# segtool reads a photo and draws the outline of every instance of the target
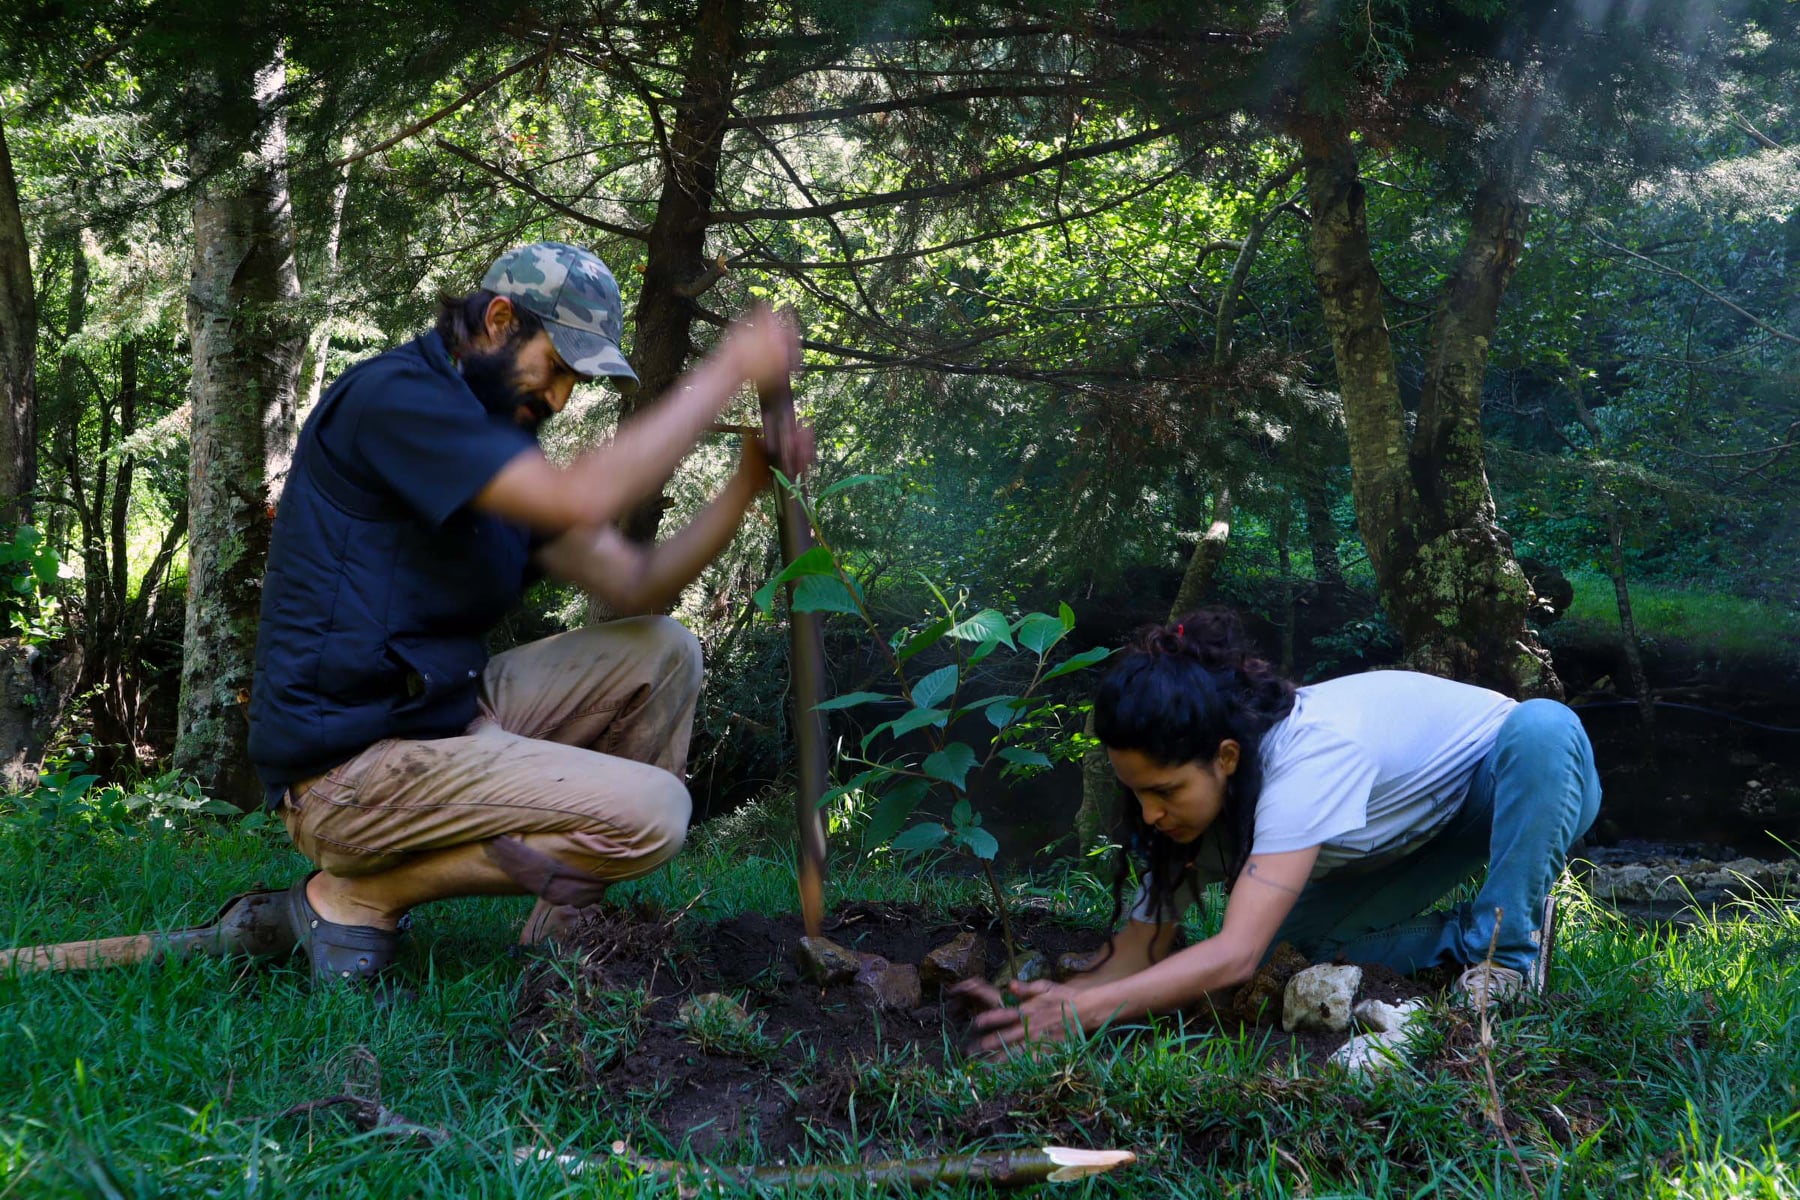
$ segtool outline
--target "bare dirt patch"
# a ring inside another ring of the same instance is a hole
[[[515,1045],[576,1089],[643,1118],[671,1144],[705,1156],[753,1141],[766,1152],[817,1144],[836,1135],[858,1137],[855,1103],[870,1104],[868,1071],[873,1063],[886,1075],[934,1071],[959,1058],[969,1015],[954,1001],[928,993],[916,1008],[876,1011],[852,983],[822,987],[801,977],[794,954],[802,932],[797,915],[744,914],[711,924],[637,909],[601,908],[586,913],[563,948],[529,963],[511,1031]],[[935,913],[909,904],[852,904],[830,915],[825,936],[855,952],[913,964],[965,931],[984,939],[990,975],[1006,957],[999,923],[979,909]],[[1027,1125],[1053,1134],[1064,1124],[1028,1098],[1001,1095],[984,1100],[949,1132],[962,1139],[1022,1132]],[[1251,1026],[1266,1031],[1274,1061],[1306,1060],[1322,1064],[1346,1035],[1281,1033],[1278,1003],[1253,1015],[1211,1014],[1228,1031]],[[1051,958],[1096,947],[1103,934],[1024,910],[1012,915],[1016,939]],[[1363,994],[1392,1002],[1429,993],[1429,985],[1367,967]],[[694,1002],[718,992],[734,1003]]]

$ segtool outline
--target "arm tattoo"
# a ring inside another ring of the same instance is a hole
[[[1293,887],[1259,875],[1257,871],[1258,865],[1256,861],[1252,859],[1247,864],[1244,872],[1245,876],[1265,885],[1295,896],[1301,895],[1301,889]]]

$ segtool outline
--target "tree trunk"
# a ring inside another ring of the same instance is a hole
[[[1481,453],[1480,405],[1488,348],[1500,300],[1516,266],[1525,212],[1505,178],[1497,176],[1482,187],[1473,206],[1469,236],[1434,320],[1417,432],[1409,444],[1376,267],[1369,252],[1364,189],[1345,128],[1320,122],[1297,130],[1305,152],[1307,189],[1313,210],[1311,260],[1338,372],[1344,407],[1358,520],[1385,608],[1404,638],[1410,666],[1495,688],[1511,695],[1561,695],[1561,687],[1525,618],[1531,591],[1496,520]]]
[[[319,297],[320,307],[316,321],[308,335],[300,372],[299,396],[296,405],[296,423],[300,422],[322,395],[331,340],[331,323],[335,313],[336,284],[343,219],[350,178],[350,164],[341,167],[334,187],[320,262],[314,278],[307,282],[307,290]]]
[[[1233,516],[1231,492],[1228,485],[1222,483],[1216,491],[1211,522],[1197,543],[1170,611],[1169,619],[1173,620],[1198,607],[1209,589],[1214,575],[1224,556],[1229,540]]]
[[[187,311],[194,366],[191,386],[188,591],[176,764],[218,797],[249,806],[261,798],[246,749],[246,712],[270,517],[292,451],[298,371],[304,336],[294,310],[299,297],[285,164],[285,127],[277,102],[285,73],[278,59],[257,80],[256,99],[266,117],[256,148],[249,154],[202,131],[188,145],[191,168],[198,185],[194,209],[195,256]]]
[[[742,55],[743,0],[701,0],[683,91],[664,151],[664,180],[656,215],[648,233],[644,275],[635,315],[634,367],[641,386],[621,404],[621,421],[664,394],[682,373],[694,349],[691,330],[696,298],[716,276],[708,270],[705,246],[708,219],[716,197],[718,172],[737,63]],[[650,542],[656,538],[664,506],[660,494],[639,505],[621,524],[622,532],[636,542]]]
[[[1331,510],[1329,487],[1324,468],[1316,460],[1311,464],[1300,464],[1299,468],[1303,473],[1300,493],[1305,517],[1314,584],[1311,620],[1315,629],[1335,625],[1339,619],[1345,605],[1346,589],[1342,564],[1338,551],[1338,531]]]
[[[1605,507],[1609,547],[1609,575],[1613,584],[1624,650],[1638,705],[1641,724],[1647,735],[1653,732],[1655,723],[1655,699],[1644,662],[1631,601],[1624,551],[1624,528],[1619,501],[1603,478],[1592,481]],[[1588,433],[1591,443],[1590,458],[1599,457],[1604,451],[1604,432],[1585,402],[1578,380],[1568,390],[1577,419]],[[1647,736],[1644,743],[1647,755],[1654,753],[1654,741]]]
[[[12,163],[3,127],[0,123],[0,529],[30,521],[32,513],[32,496],[36,483],[36,411],[35,394],[37,311],[30,248],[24,226]]]

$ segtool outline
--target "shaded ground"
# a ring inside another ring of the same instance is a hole
[[[884,1074],[937,1070],[958,1060],[969,1017],[955,1001],[928,994],[916,1009],[875,1012],[852,984],[821,987],[800,978],[793,952],[802,932],[797,915],[744,914],[711,925],[642,910],[606,909],[587,916],[560,955],[538,959],[528,970],[511,1030],[514,1043],[577,1090],[645,1119],[674,1147],[686,1139],[701,1156],[752,1140],[768,1150],[809,1145],[838,1134],[858,1139],[854,1097],[867,1107]],[[825,934],[853,951],[878,954],[894,963],[915,963],[962,932],[973,931],[985,941],[990,973],[1005,954],[1001,931],[983,910],[965,909],[946,915],[908,904],[852,904],[832,914]],[[1346,1039],[1342,1034],[1284,1034],[1278,1027],[1281,987],[1293,966],[1250,984],[1272,1003],[1247,1003],[1199,1018],[1199,1028],[1267,1037],[1274,1066],[1298,1056],[1317,1067]],[[974,1106],[951,1133],[958,1143],[1046,1124],[1014,1120],[1018,1112],[1043,1108],[1002,1093]],[[1017,941],[1049,955],[1091,950],[1100,934],[1024,912],[1013,915]],[[1411,981],[1378,967],[1367,967],[1361,996],[1395,1002],[1429,993],[1441,980]],[[683,1005],[709,993],[724,993],[742,1004],[750,1020],[684,1024]]]

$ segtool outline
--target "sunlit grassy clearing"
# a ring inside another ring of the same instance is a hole
[[[0,1195],[336,1195],[574,1196],[655,1193],[649,1186],[574,1179],[512,1161],[512,1149],[545,1144],[596,1153],[622,1135],[647,1153],[681,1153],[679,1132],[651,1128],[631,1095],[581,1093],[508,1035],[518,965],[506,952],[525,902],[461,902],[420,914],[411,966],[420,981],[418,1003],[384,1008],[362,994],[308,995],[298,969],[247,970],[210,962],[98,974],[0,979]],[[925,1069],[902,1050],[856,1070],[854,1133],[826,1133],[793,1152],[747,1141],[731,1148],[732,1159],[839,1161],[966,1132],[980,1113],[999,1112],[1026,1136],[1137,1149],[1146,1165],[1093,1191],[1111,1195],[1528,1195],[1518,1168],[1486,1122],[1467,1016],[1438,1014],[1421,1067],[1372,1083],[1348,1082],[1281,1065],[1284,1039],[1261,1032],[1221,1035],[1200,1023],[1161,1022],[1149,1036],[1112,1037],[1014,1062]],[[1564,1000],[1523,1007],[1499,1021],[1496,1067],[1533,1184],[1545,1195],[1792,1196],[1793,1115],[1800,1102],[1800,918],[1735,909],[1678,937],[1626,923],[1572,899],[1555,976]],[[89,936],[207,918],[215,899],[257,878],[279,883],[301,868],[276,829],[28,834],[16,824],[0,827],[0,852],[18,868],[0,878],[0,925],[14,941]],[[786,851],[756,836],[753,824],[736,839],[702,832],[676,866],[632,890],[670,910],[694,903],[689,920],[793,907]],[[341,1091],[356,1045],[380,1062],[383,1101],[412,1121],[452,1131],[450,1144],[427,1152],[354,1131],[338,1112],[277,1120],[288,1106]],[[976,882],[844,860],[835,865],[836,896],[951,904],[981,900]],[[1013,891],[1091,921],[1105,914],[1105,890],[1076,874]],[[636,1007],[625,997],[592,1013],[597,1038],[625,1037]],[[1574,1126],[1553,1128],[1552,1105]]]
[[[1800,614],[1774,605],[1721,592],[1634,581],[1630,589],[1633,616],[1641,637],[1686,643],[1690,649],[1706,657],[1732,657],[1761,656],[1800,661]],[[1617,636],[1619,622],[1616,595],[1611,579],[1602,573],[1571,572],[1568,577],[1576,592],[1565,621],[1569,631],[1605,637]]]

